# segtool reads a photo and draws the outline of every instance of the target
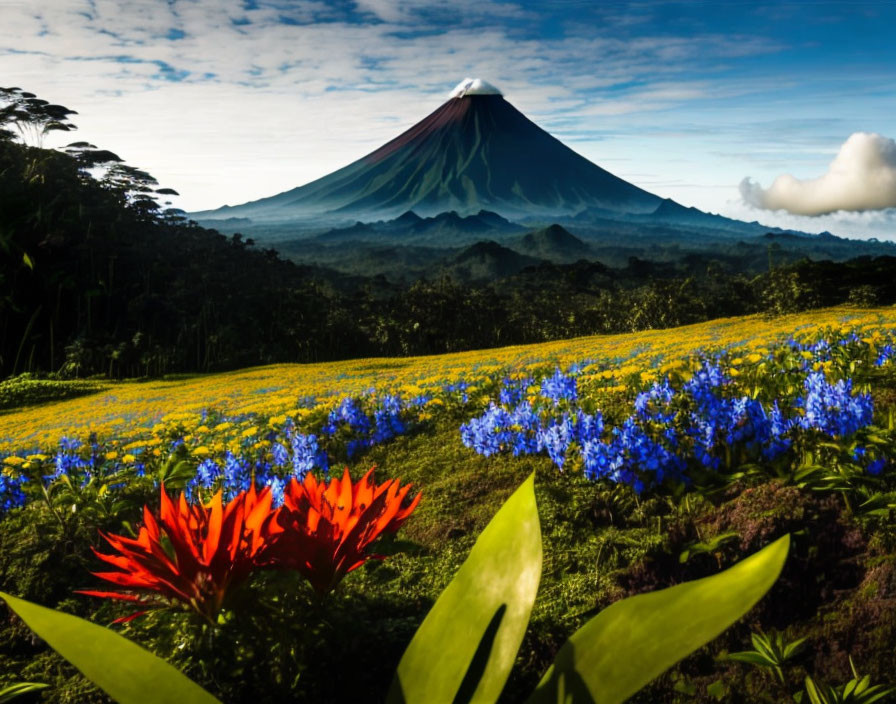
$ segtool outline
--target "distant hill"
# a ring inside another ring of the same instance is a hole
[[[556,262],[569,262],[584,258],[591,258],[594,254],[589,246],[560,225],[555,224],[530,232],[517,240],[510,241],[509,245],[518,251],[527,255]]]
[[[466,248],[439,268],[439,274],[449,276],[453,279],[464,282],[477,281],[493,281],[513,275],[528,267],[543,263],[539,259],[518,253],[493,241],[483,241]]]
[[[493,212],[482,210],[474,214],[462,217],[455,210],[424,218],[409,210],[397,218],[367,223],[358,222],[349,226],[331,229],[314,236],[315,241],[324,244],[353,241],[374,242],[381,244],[426,245],[446,247],[453,247],[480,240],[483,234],[498,236],[524,231],[523,227],[513,223]]]

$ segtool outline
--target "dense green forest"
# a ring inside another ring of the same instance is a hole
[[[840,263],[807,260],[788,263],[781,244],[760,240],[750,246],[751,258],[683,252],[678,261],[653,262],[632,257],[625,267],[610,268],[596,261],[535,265],[503,278],[466,282],[441,273],[406,284],[378,276],[351,276],[322,267],[297,264],[236,234],[229,236],[199,226],[163,202],[176,192],[160,186],[151,175],[122,161],[116,154],[81,141],[60,150],[42,147],[46,134],[73,130],[72,111],[16,88],[0,89],[0,379],[25,372],[80,376],[134,377],[228,369],[264,363],[319,361],[378,355],[414,355],[542,341],[581,335],[673,326],[724,316],[758,313],[778,314],[847,302],[865,305],[896,303],[895,257],[860,258]],[[756,274],[754,263],[769,251],[768,270]]]

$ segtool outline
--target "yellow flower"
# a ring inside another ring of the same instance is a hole
[[[128,453],[128,454],[123,455],[122,460],[124,463],[131,464],[136,462],[136,458],[135,455]]]
[[[203,445],[204,446],[199,446],[193,449],[192,452],[193,455],[199,457],[204,457],[209,456],[210,452],[209,448]]]

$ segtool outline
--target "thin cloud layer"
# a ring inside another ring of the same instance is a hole
[[[782,47],[777,40],[708,28],[685,38],[667,34],[658,23],[645,23],[633,37],[617,18],[594,18],[586,27],[566,24],[572,16],[505,0],[462,0],[448,8],[435,0],[361,0],[339,4],[320,0],[173,0],[162,4],[148,0],[57,0],[43,4],[16,3],[4,9],[0,32],[0,73],[6,81],[78,111],[79,138],[107,147],[183,194],[176,202],[190,211],[264,197],[313,180],[368,153],[437,107],[463,75],[478,76],[498,84],[514,105],[550,130],[667,109],[723,92],[719,86],[680,93],[684,80],[713,56],[721,60],[774,53]]]
[[[578,152],[629,181],[685,203],[719,210],[745,172],[769,182],[787,166],[821,174],[829,156],[819,153],[832,138],[855,131],[854,115],[861,114],[869,130],[886,131],[892,119],[892,97],[879,87],[887,84],[896,55],[888,33],[896,17],[896,9],[862,0],[844,6],[800,9],[801,22],[814,41],[795,44],[786,23],[769,24],[763,0],[733,8],[725,4],[626,1],[618,3],[536,2],[516,0],[339,0],[53,0],[0,3],[0,84],[18,86],[77,111],[78,138],[108,148],[182,194],[173,201],[187,210],[201,210],[265,197],[311,181],[370,152],[438,107],[462,76],[479,76],[497,85],[513,105]],[[818,79],[817,62],[841,67]],[[816,150],[801,157],[790,149],[801,142]],[[797,127],[782,132],[782,115]],[[754,148],[779,141],[775,152]],[[737,159],[715,155],[742,151]],[[812,122],[821,114],[828,122],[820,126]],[[848,79],[849,99],[842,97]]]
[[[875,133],[858,132],[851,135],[842,146],[825,174],[817,178],[802,180],[789,174],[779,175],[767,190],[749,178],[744,178],[739,187],[743,200],[754,207],[766,210],[783,210],[796,215],[819,216],[841,211],[855,212],[881,210],[896,207],[896,141]]]

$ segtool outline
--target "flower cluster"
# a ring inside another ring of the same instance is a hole
[[[409,503],[405,501],[411,485],[400,488],[396,479],[377,486],[372,481],[372,469],[358,482],[353,485],[346,468],[342,479],[334,478],[325,485],[309,473],[301,484],[293,478],[286,489],[283,506],[276,519],[282,531],[276,549],[270,553],[273,565],[297,570],[306,577],[316,591],[322,595],[333,589],[346,574],[360,566],[368,559],[382,556],[365,554],[368,547],[379,535],[395,533],[415,509],[421,497],[419,493]]]
[[[875,366],[880,367],[884,366],[885,364],[896,356],[896,347],[891,343],[889,343],[880,348],[878,355],[875,361]]]
[[[565,374],[558,368],[551,377],[547,377],[542,380],[541,389],[541,394],[545,398],[553,401],[555,405],[560,403],[562,400],[573,401],[577,400],[578,396],[577,381],[575,376]]]
[[[292,453],[290,461],[289,454],[285,447],[278,443],[274,446],[273,459],[275,465],[284,466],[291,462],[294,473],[296,477],[302,478],[315,467],[325,472],[329,471],[329,459],[327,453],[321,448],[316,434],[303,434],[296,431],[291,423],[288,423],[285,432],[286,438]]]
[[[777,399],[769,407],[755,397],[735,394],[735,385],[716,360],[706,358],[677,390],[667,377],[635,396],[634,413],[619,426],[610,428],[606,438],[601,414],[588,415],[571,403],[578,399],[575,379],[558,371],[541,381],[542,395],[554,405],[536,408],[524,401],[510,408],[492,402],[483,414],[460,426],[462,443],[486,457],[508,449],[515,455],[545,452],[560,470],[572,451],[578,454],[586,477],[628,483],[638,491],[669,478],[686,481],[689,463],[716,471],[734,458],[774,460],[791,450],[797,430],[815,430],[832,437],[850,435],[871,423],[873,409],[870,394],[854,394],[851,380],[828,383],[823,372],[808,372],[803,393],[786,413]],[[812,355],[828,355],[832,347],[823,341],[809,346]],[[556,408],[561,400],[569,401],[573,409],[556,416]],[[518,397],[512,385],[511,391],[498,397],[512,401]],[[876,463],[868,466],[868,472],[880,471],[883,465]]]
[[[24,505],[26,501],[26,496],[22,490],[22,485],[26,480],[22,477],[12,475],[14,474],[0,471],[0,514],[4,513],[14,508],[18,508]]]
[[[381,535],[396,532],[416,508],[421,494],[407,502],[410,485],[401,487],[398,479],[375,485],[371,470],[354,485],[346,469],[342,478],[321,482],[308,472],[301,483],[294,477],[285,489],[282,507],[275,507],[271,487],[241,491],[225,505],[220,490],[207,505],[189,502],[183,492],[175,503],[161,488],[161,508],[158,518],[145,506],[143,524],[136,539],[113,534],[103,536],[116,553],[107,555],[95,550],[96,556],[117,569],[95,575],[118,586],[120,591],[81,590],[84,594],[132,602],[141,610],[120,620],[129,620],[151,609],[182,605],[211,623],[256,569],[293,569],[305,576],[320,596],[333,589],[345,575],[376,555],[368,554],[369,545]]]
[[[628,484],[640,493],[645,487],[646,478],[651,477],[656,483],[662,482],[667,475],[679,476],[683,466],[683,461],[665,446],[661,443],[654,440],[637,421],[632,415],[621,426],[612,429],[610,442],[606,443],[594,438],[580,447],[586,476],[591,479],[605,478],[614,482]],[[665,438],[673,447],[678,445],[673,432]]]
[[[402,417],[404,407],[400,398],[394,395],[385,395],[377,400],[373,413],[373,419],[369,417],[358,400],[347,396],[328,414],[327,421],[320,431],[322,435],[333,437],[340,435],[344,437],[347,456],[350,460],[360,451],[389,440],[406,432],[407,426]]]
[[[523,400],[527,389],[532,383],[531,377],[526,377],[521,379],[515,380],[505,377],[501,385],[499,392],[499,403],[507,407],[516,406]]]
[[[840,380],[835,384],[829,383],[822,372],[813,372],[808,375],[805,381],[805,396],[797,401],[797,405],[802,408],[803,413],[796,421],[799,426],[808,430],[814,429],[830,436],[847,436],[872,423],[873,405],[870,394],[853,394],[852,380]]]
[[[333,451],[344,446],[346,458],[351,459],[360,451],[387,441],[406,432],[408,425],[404,418],[407,407],[397,395],[386,395],[374,399],[372,415],[368,415],[359,399],[345,397],[327,414],[325,422],[317,432],[301,433],[292,419],[286,419],[281,431],[274,430],[268,435],[269,453],[253,453],[249,447],[238,453],[228,449],[219,459],[205,458],[198,465],[196,474],[188,483],[186,489],[188,498],[196,497],[198,490],[209,491],[222,489],[227,500],[248,488],[252,482],[268,487],[272,490],[274,507],[279,507],[283,502],[286,485],[292,477],[302,480],[312,469],[328,473],[332,460],[328,448]]]
[[[189,504],[183,492],[177,502],[173,502],[162,487],[159,520],[144,506],[144,523],[136,539],[118,535],[102,535],[117,554],[109,555],[93,550],[98,558],[115,567],[116,571],[93,573],[98,577],[124,588],[123,592],[82,590],[78,593],[132,602],[143,609],[118,621],[132,620],[152,608],[166,607],[179,602],[212,622],[233,592],[245,582],[253,569],[264,561],[270,539],[275,533],[270,491],[266,488],[257,494],[254,488],[240,493],[224,507],[221,492],[217,493],[208,506]]]

